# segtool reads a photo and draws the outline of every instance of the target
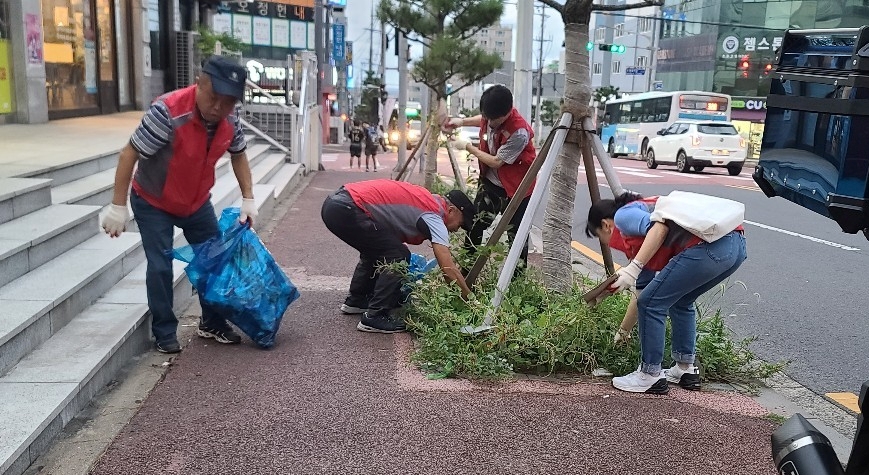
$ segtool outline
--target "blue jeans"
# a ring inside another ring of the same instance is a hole
[[[174,226],[181,228],[189,244],[202,243],[219,234],[216,216],[212,204],[208,201],[189,217],[178,217],[156,208],[132,191],[130,197],[131,205],[139,230],[147,262],[146,283],[148,304],[152,317],[152,332],[157,342],[167,342],[176,339],[178,321],[173,309],[173,280],[172,257]],[[225,319],[203,301],[200,295],[200,303],[202,307],[202,321],[206,326],[221,328],[226,325]]]
[[[696,329],[695,300],[733,274],[747,257],[745,239],[741,233],[734,231],[712,243],[701,243],[686,249],[672,258],[641,292],[638,298],[638,318],[641,347],[641,371],[653,375],[661,371],[665,344],[665,319],[670,316],[672,334],[671,338],[672,358],[677,363],[693,364],[695,359]]]

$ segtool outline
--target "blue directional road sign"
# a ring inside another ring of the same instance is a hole
[[[627,67],[625,70],[625,74],[628,75],[645,75],[646,70],[645,68],[631,67]]]

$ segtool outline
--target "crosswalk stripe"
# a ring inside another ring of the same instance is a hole
[[[711,177],[692,174],[683,173],[671,171],[661,171],[660,173],[687,178],[708,179]]]
[[[851,411],[859,414],[861,412],[859,406],[858,397],[856,394],[848,392],[841,392],[839,393],[827,393],[826,396],[827,397],[836,403],[846,408]]]

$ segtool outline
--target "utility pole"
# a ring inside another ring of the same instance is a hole
[[[396,40],[398,48],[398,69],[399,81],[398,104],[397,129],[401,138],[398,145],[398,169],[403,166],[406,160],[406,137],[407,123],[406,116],[407,100],[408,78],[408,46],[406,37],[401,32],[396,30]]]
[[[324,23],[323,19],[324,13],[323,0],[315,0],[315,8],[314,12],[315,26],[315,51],[317,59],[317,72],[316,91],[317,103],[322,105],[322,95],[324,75],[325,67],[324,69],[325,56],[324,37],[323,33]],[[300,108],[306,105],[300,102]]]
[[[369,37],[369,48],[368,67],[366,71],[374,71],[373,62],[373,55],[374,47],[373,43],[374,33],[374,20],[375,16],[374,9],[374,3],[372,2],[371,14],[370,18]]]
[[[530,120],[532,99],[531,97],[532,81],[531,73],[533,53],[532,45],[533,39],[533,23],[534,9],[533,0],[517,0],[517,12],[516,67],[514,75],[514,88],[515,106],[523,117]]]
[[[541,9],[540,20],[540,27],[538,41],[539,45],[538,54],[538,72],[537,83],[536,120],[536,134],[538,138],[538,142],[542,137],[542,110],[541,106],[542,98],[543,72],[543,46],[544,42],[543,33],[545,20],[547,16],[545,12],[547,7],[544,4]]]

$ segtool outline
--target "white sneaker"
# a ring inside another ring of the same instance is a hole
[[[613,378],[612,385],[617,389],[628,392],[654,394],[666,394],[669,390],[666,377],[663,372],[658,376],[653,376],[643,372],[639,369],[627,375]]]
[[[701,390],[701,382],[699,373],[699,369],[695,365],[691,364],[688,368],[683,370],[678,364],[674,364],[674,366],[668,369],[664,370],[664,374],[667,380],[672,383],[677,384],[684,389],[696,391]]]

